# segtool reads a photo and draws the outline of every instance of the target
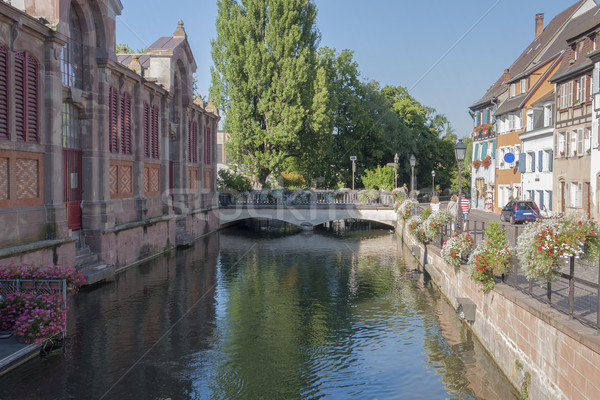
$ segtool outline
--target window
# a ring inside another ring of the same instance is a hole
[[[570,182],[569,185],[569,206],[573,208],[582,208],[582,190],[583,186],[581,182]]]
[[[124,93],[121,97],[121,152],[124,154],[132,154],[132,138],[131,115],[131,99],[128,93]]]
[[[526,130],[528,131],[532,131],[534,126],[534,120],[533,122],[534,115],[534,111],[533,109],[529,109],[528,111],[527,109],[527,117]]]
[[[15,113],[15,130],[18,141],[33,142],[38,142],[38,65],[36,60],[26,52],[20,52],[15,54],[15,97],[14,101]]]
[[[555,152],[557,157],[560,156],[565,156],[566,154],[566,137],[564,132],[559,132],[555,137]]]
[[[569,82],[561,85],[559,91],[560,89],[560,108],[562,109],[573,106],[573,81]]]
[[[77,115],[77,110],[73,104],[67,103],[63,103],[62,112],[62,144],[64,148],[81,149],[81,138]]]
[[[589,154],[591,151],[591,139],[590,128],[585,128],[585,130],[583,130],[583,150],[585,154]]]
[[[109,144],[110,152],[118,153],[119,149],[118,124],[118,106],[119,104],[117,91],[114,87],[110,87],[109,92]]]
[[[552,105],[548,105],[544,107],[544,127],[554,126],[553,125],[553,107]]]
[[[575,105],[583,103],[586,101],[586,76],[582,76],[580,79],[576,80],[576,85],[575,98],[574,103]]]
[[[9,139],[9,126],[8,122],[9,114],[8,81],[8,50],[0,43],[0,139]]]
[[[150,107],[149,103],[144,103],[144,157],[158,159],[159,157],[159,151],[158,142],[159,138],[158,131],[158,107],[156,106]]]
[[[581,80],[581,89],[582,93],[581,102],[583,103],[587,101],[587,76],[584,75],[580,80]]]
[[[583,130],[578,128],[576,137],[577,139],[577,155],[579,156],[583,155],[584,147],[584,139]]]
[[[527,80],[525,79],[521,79],[520,84],[521,93],[525,93],[527,89]]]
[[[567,144],[568,148],[567,149],[567,156],[576,155],[577,153],[577,131],[570,131],[569,134],[569,143]]]
[[[67,43],[63,48],[61,58],[62,81],[65,86],[71,87],[82,88],[83,64],[83,39],[82,30],[80,22],[80,18],[74,6],[71,6],[69,17],[69,38]]]
[[[188,125],[188,162],[193,163],[198,163],[198,141],[197,122],[190,121]]]
[[[516,85],[517,84],[513,83],[511,84],[510,85],[510,97],[514,97],[516,93]]]
[[[211,162],[211,130],[209,127],[205,127],[204,150],[204,163],[206,164],[210,164]]]

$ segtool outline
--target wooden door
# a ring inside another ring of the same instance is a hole
[[[80,230],[82,226],[81,200],[82,202],[82,151],[79,149],[67,148],[63,148],[64,170],[64,195],[67,217],[68,228],[72,230]]]

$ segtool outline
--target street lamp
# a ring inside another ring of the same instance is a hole
[[[414,154],[410,156],[411,175],[411,196],[409,197],[413,198],[414,196],[414,168],[416,164],[416,159],[414,155]]]
[[[398,154],[396,153],[394,157],[394,162],[395,166],[394,170],[395,174],[394,173],[395,178],[395,182],[394,183],[396,189],[398,187],[397,180],[397,170],[398,166],[399,158]]]
[[[458,193],[457,214],[457,231],[459,232],[461,231],[460,227],[462,226],[460,222],[462,215],[461,201],[462,189],[461,176],[462,178],[462,164],[464,160],[466,152],[466,145],[462,141],[462,139],[458,139],[454,149],[455,149],[455,156],[458,163],[458,187],[459,195]]]
[[[435,194],[435,174],[436,174],[434,170],[431,171],[432,177],[432,198]]]
[[[354,184],[355,178],[356,165],[355,163],[357,159],[357,156],[350,156],[350,160],[352,161],[352,189],[354,192],[355,186]]]

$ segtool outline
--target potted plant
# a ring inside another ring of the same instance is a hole
[[[471,235],[467,232],[459,235],[455,235],[448,239],[443,245],[441,252],[442,257],[445,262],[457,268],[459,268],[472,249],[474,241]]]
[[[558,276],[563,265],[571,257],[576,257],[586,265],[597,264],[600,251],[600,239],[597,224],[593,221],[578,220],[571,216],[541,220],[527,225],[517,241],[517,255],[526,274],[529,279],[543,279],[551,281]]]
[[[491,156],[487,155],[481,162],[481,165],[485,168],[489,167],[490,166],[492,162],[491,161]]]
[[[477,168],[475,169],[479,168],[480,164],[480,161],[478,160],[474,160],[472,164],[474,168]]]
[[[454,217],[449,211],[445,210],[440,210],[431,213],[422,223],[422,228],[426,237],[430,242],[437,238],[441,235],[441,230],[442,226],[452,221]]]
[[[486,230],[485,235],[486,239],[479,244],[469,259],[470,271],[471,278],[476,282],[482,286],[484,293],[495,286],[494,276],[503,274],[507,272],[510,266],[510,259],[512,252],[509,244],[507,240],[504,228],[500,228],[496,222],[492,222]]]

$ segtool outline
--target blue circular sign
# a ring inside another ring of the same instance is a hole
[[[513,153],[506,153],[504,157],[504,161],[508,163],[511,163],[515,161],[515,157]]]

